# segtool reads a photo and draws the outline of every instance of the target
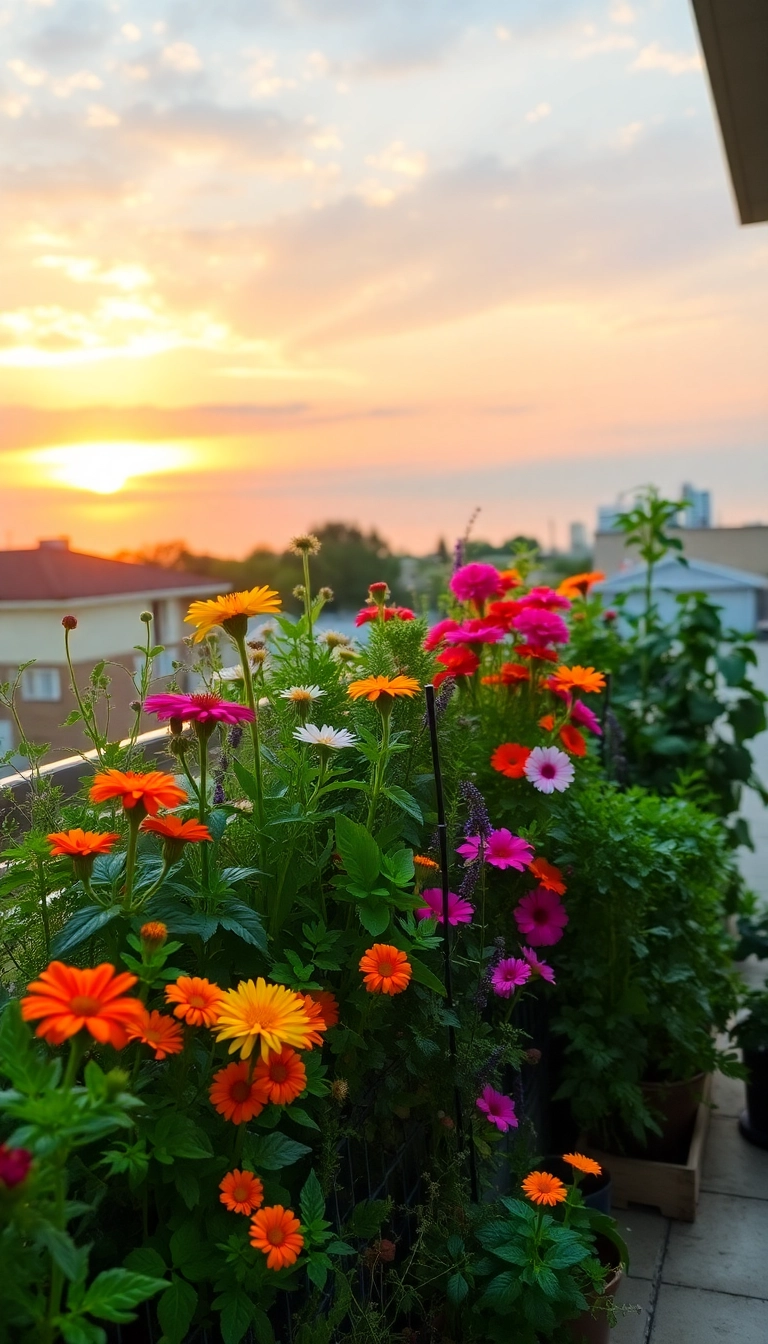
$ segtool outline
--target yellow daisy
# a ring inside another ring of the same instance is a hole
[[[298,1050],[311,1049],[313,1032],[326,1030],[324,1022],[309,1017],[303,997],[281,985],[269,985],[260,977],[256,980],[242,981],[236,988],[226,991],[219,1006],[215,1030],[217,1042],[230,1040],[229,1054],[239,1049],[241,1059],[249,1058],[260,1039],[261,1058],[267,1060],[271,1052],[280,1052],[285,1045]]]
[[[234,635],[238,632],[228,624],[242,617],[247,622],[247,617],[280,611],[281,600],[277,592],[265,585],[253,589],[191,603],[185,622],[196,626],[193,642],[200,642],[214,627],[221,626]],[[242,634],[246,633],[243,625]]]

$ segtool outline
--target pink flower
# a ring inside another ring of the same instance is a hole
[[[402,607],[379,607],[375,604],[361,608],[358,612],[355,619],[355,625],[359,627],[367,623],[376,621],[381,616],[386,621],[397,619],[409,621],[415,619],[415,613],[410,609]]]
[[[418,919],[436,918],[439,924],[443,922],[443,897],[442,890],[438,888],[430,888],[422,891],[421,895],[426,904],[417,910]],[[448,923],[452,926],[472,921],[474,910],[473,906],[453,892],[448,892]]]
[[[507,828],[490,831],[489,837],[471,836],[456,850],[469,863],[473,862],[481,855],[487,863],[500,869],[513,868],[522,872],[533,858],[533,847],[521,837],[512,835]]]
[[[504,639],[506,631],[502,625],[492,619],[478,618],[467,621],[455,629],[445,633],[445,642],[450,645],[454,644],[483,643],[492,644],[497,643]]]
[[[517,1128],[518,1124],[513,1099],[497,1091],[490,1086],[486,1086],[483,1090],[481,1095],[476,1101],[477,1108],[484,1112],[488,1121],[496,1126],[502,1133],[506,1133],[510,1128]]]
[[[571,712],[571,722],[585,728],[589,731],[597,735],[602,735],[602,729],[598,720],[595,714],[586,704],[579,700],[575,700]]]
[[[574,767],[566,753],[553,746],[537,747],[533,749],[525,764],[524,771],[525,775],[538,791],[549,795],[555,791],[562,792],[568,788],[574,777]]]
[[[4,1144],[0,1144],[0,1189],[12,1189],[21,1184],[27,1177],[32,1161],[32,1153],[24,1148],[11,1148]]]
[[[459,568],[453,575],[449,583],[450,589],[461,602],[473,602],[480,611],[486,599],[502,597],[507,589],[494,565],[473,562]]]
[[[557,894],[541,886],[523,897],[513,912],[520,934],[534,947],[554,945],[562,938],[564,928],[570,920]]]
[[[553,969],[545,962],[539,959],[533,949],[529,947],[522,947],[522,954],[523,957],[530,967],[532,975],[553,984],[555,983],[555,977]]]
[[[536,587],[517,601],[527,607],[552,610],[557,609],[567,610],[571,608],[571,601],[548,587]]]
[[[423,646],[425,650],[432,651],[437,648],[442,644],[447,633],[451,631],[455,631],[459,629],[459,623],[455,620],[451,618],[446,618],[432,627],[425,638]]]
[[[526,960],[514,958],[507,958],[500,961],[493,970],[491,983],[495,993],[504,998],[509,998],[514,994],[515,990],[525,984],[530,978],[533,970]]]
[[[159,720],[176,719],[198,723],[218,723],[233,724],[253,720],[255,714],[246,706],[225,700],[214,694],[207,693],[197,694],[177,694],[168,692],[149,696],[144,703],[145,712],[155,714]]]
[[[535,646],[545,646],[549,644],[566,644],[569,640],[569,633],[564,621],[557,613],[537,608],[526,608],[513,618],[512,623],[513,628],[524,635],[526,640]]]

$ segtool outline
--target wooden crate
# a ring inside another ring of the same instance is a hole
[[[634,1203],[657,1207],[665,1217],[690,1222],[695,1221],[705,1146],[711,1112],[710,1100],[713,1078],[708,1074],[705,1082],[701,1101],[699,1105],[686,1162],[682,1164],[669,1163],[605,1153],[586,1143],[582,1150],[610,1171],[613,1183],[612,1195],[614,1207],[623,1209]]]

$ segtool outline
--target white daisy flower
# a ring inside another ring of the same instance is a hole
[[[224,668],[214,671],[211,675],[211,680],[216,680],[224,682],[234,682],[244,680],[242,667],[239,665]]]
[[[346,729],[337,730],[328,725],[323,725],[321,729],[312,724],[308,724],[295,730],[293,736],[297,739],[318,747],[335,750],[351,746],[357,741],[356,737]]]
[[[305,706],[313,703],[325,695],[325,691],[316,685],[309,686],[294,686],[279,692],[280,697],[285,699],[291,702],[295,705],[301,705]]]

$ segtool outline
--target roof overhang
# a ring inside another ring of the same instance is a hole
[[[692,0],[741,222],[745,224],[768,221],[768,0]]]
[[[57,614],[63,609],[68,611],[75,607],[89,607],[120,604],[134,604],[139,600],[149,603],[153,601],[174,598],[184,598],[193,599],[217,595],[221,590],[221,584],[210,584],[179,587],[164,589],[141,589],[131,592],[124,592],[95,595],[37,599],[0,599],[0,612],[18,610],[51,610]]]

